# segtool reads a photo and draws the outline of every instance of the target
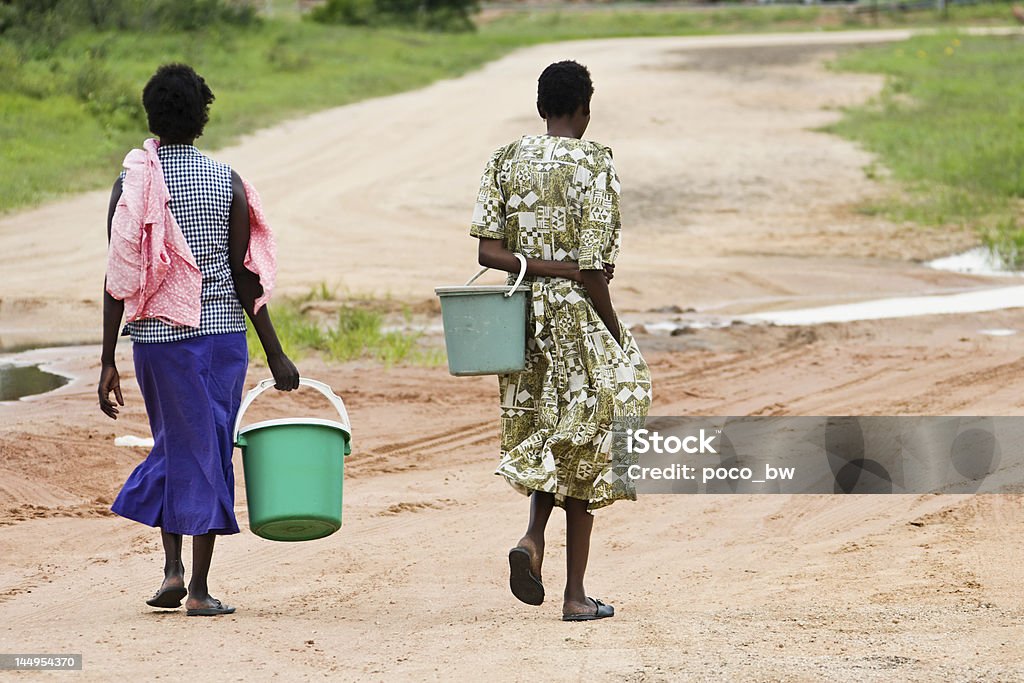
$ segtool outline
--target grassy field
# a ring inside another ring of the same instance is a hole
[[[917,38],[908,42],[849,53],[837,61],[836,68],[886,74],[886,86],[877,101],[847,111],[842,121],[830,129],[858,141],[877,154],[899,183],[899,191],[885,202],[864,207],[865,211],[882,213],[891,218],[931,225],[965,225],[978,229],[986,243],[1011,265],[1024,266],[1024,225],[1021,221],[1024,193],[1024,136],[1020,135],[1024,112],[1024,40],[1018,37],[973,37],[949,34]]]
[[[459,74],[501,54],[505,47],[470,36],[450,36],[326,27],[305,22],[267,21],[259,26],[237,31],[209,30],[200,34],[142,36],[120,33],[81,33],[57,47],[52,55],[22,61],[9,46],[0,46],[0,184],[6,189],[0,197],[0,211],[33,204],[61,194],[108,185],[117,174],[124,153],[148,135],[138,99],[142,87],[157,65],[175,60],[190,63],[205,76],[217,97],[201,146],[216,149],[247,132],[305,112],[417,87],[443,77]]]
[[[301,20],[286,9],[293,4],[274,2],[271,15],[258,25],[241,28],[211,26],[202,32],[148,35],[126,32],[82,32],[51,45],[20,47],[0,41],[0,141],[0,212],[39,203],[62,194],[103,187],[115,177],[124,153],[147,135],[139,100],[140,88],[158,64],[183,60],[195,66],[207,79],[218,98],[201,146],[215,149],[248,132],[303,113],[421,86],[438,79],[459,75],[520,46],[542,42],[598,37],[707,34],[775,30],[841,29],[874,25],[866,15],[852,15],[844,9],[808,7],[737,7],[698,11],[617,11],[518,12],[483,18],[478,32],[458,35],[327,26]],[[1006,21],[1007,5],[998,4],[954,9],[953,22]],[[932,25],[938,21],[933,12],[883,15],[881,25]]]
[[[999,2],[954,8],[945,19],[930,10],[905,12],[895,11],[880,11],[877,17],[868,12],[855,12],[846,7],[816,5],[712,6],[688,10],[652,8],[646,11],[616,10],[614,4],[573,11],[517,12],[497,13],[494,22],[484,21],[480,33],[485,36],[520,36],[525,42],[548,42],[560,40],[613,37],[716,34],[776,31],[835,30],[906,27],[938,27],[954,25],[1006,24],[1012,21],[1008,4]]]

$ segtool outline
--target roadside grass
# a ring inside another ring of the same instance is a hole
[[[523,43],[547,42],[578,39],[653,36],[674,36],[781,31],[836,30],[903,27],[939,27],[955,25],[1010,25],[1013,21],[1009,3],[996,2],[951,8],[946,19],[929,9],[920,11],[881,10],[875,15],[867,11],[869,4],[864,2],[859,12],[845,6],[838,7],[793,5],[696,7],[687,9],[652,7],[644,11],[617,9],[614,3],[582,9],[519,11],[494,11],[494,21],[482,21],[480,34],[486,36],[518,36]]]
[[[936,226],[960,225],[976,229],[984,242],[1005,263],[1016,268],[1024,265],[1024,179],[1024,41],[1019,37],[986,37],[945,34],[916,38],[904,43],[874,47],[842,55],[834,65],[837,69],[885,74],[886,83],[880,96],[868,104],[847,109],[842,120],[827,129],[857,141],[876,154],[898,183],[899,191],[885,201],[863,208],[897,220]]]
[[[400,316],[405,325],[389,328],[386,302],[372,302],[362,305],[341,304],[333,291],[322,284],[301,298],[276,298],[270,306],[272,320],[283,349],[290,358],[297,360],[310,353],[318,353],[330,360],[341,362],[363,359],[378,361],[386,366],[402,364],[437,366],[444,364],[445,356],[443,350],[423,343],[422,332],[408,330],[409,314],[407,310]],[[250,357],[266,365],[266,357],[251,322],[247,322],[247,339]]]
[[[745,33],[769,30],[809,30],[832,26],[841,28],[847,15],[828,8],[804,6],[727,7],[699,10],[672,10],[652,9],[641,11],[616,9],[612,7],[587,10],[511,11],[481,25],[479,34],[491,38],[500,37],[524,44],[581,39],[624,37],[678,36],[731,33]]]
[[[118,173],[124,154],[148,136],[145,119],[137,104],[143,85],[159,64],[175,61],[188,62],[204,75],[217,97],[206,132],[197,144],[206,149],[221,147],[252,131],[303,113],[414,88],[441,78],[460,74],[499,55],[506,48],[474,37],[320,26],[309,22],[267,20],[258,26],[235,31],[214,27],[199,34],[80,33],[58,46],[52,54],[29,60],[0,44],[0,141],[0,211],[38,203],[62,194],[110,185]],[[118,110],[96,112],[90,101],[118,101],[121,92],[131,93],[132,102]],[[96,82],[96,91],[74,88],[82,80]],[[98,74],[90,80],[87,68]]]
[[[442,78],[458,76],[521,46],[552,41],[588,38],[854,28],[874,25],[866,14],[852,14],[844,8],[799,7],[728,7],[704,10],[646,11],[608,9],[516,12],[483,20],[477,33],[452,34],[322,25],[299,19],[286,3],[274,0],[268,18],[246,28],[213,25],[194,33],[81,32],[53,45],[41,38],[39,45],[0,45],[0,213],[35,204],[66,194],[108,186],[118,174],[123,155],[148,135],[139,100],[141,88],[158,65],[175,60],[191,64],[205,76],[217,96],[201,147],[214,150],[258,129],[307,112],[416,88]],[[1005,22],[1009,16],[1006,4],[953,8],[951,22]],[[940,22],[932,11],[881,15],[879,25],[933,25]]]

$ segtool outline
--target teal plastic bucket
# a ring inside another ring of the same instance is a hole
[[[322,538],[335,533],[342,526],[342,504],[344,469],[344,457],[351,452],[349,419],[342,400],[325,384],[303,377],[299,384],[313,388],[328,398],[339,413],[340,422],[315,418],[289,418],[264,421],[240,428],[245,411],[256,397],[274,385],[274,379],[264,380],[248,393],[240,407],[235,426],[235,442],[242,451],[250,529],[259,537],[279,541],[301,541]]]
[[[522,266],[518,280],[511,286],[472,286],[473,282],[488,269],[481,270],[463,286],[438,287],[434,290],[440,300],[449,372],[456,376],[503,374],[521,371],[525,368],[525,355],[529,288],[520,285],[525,273],[525,258],[520,256]]]

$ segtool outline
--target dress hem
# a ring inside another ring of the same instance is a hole
[[[123,511],[119,511],[112,507],[111,512],[120,517],[154,528],[158,528],[165,532],[175,534],[194,536],[205,535],[211,533],[219,535],[232,535],[240,533],[240,527],[227,527],[209,528],[203,531],[195,530],[180,530],[169,528],[158,522],[142,519],[138,516],[133,516]]]

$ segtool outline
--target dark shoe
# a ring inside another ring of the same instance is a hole
[[[156,592],[152,598],[146,601],[146,604],[152,607],[168,609],[173,609],[181,606],[181,601],[187,594],[187,590],[183,587],[170,587]]]
[[[531,557],[527,549],[520,546],[514,548],[509,551],[510,576],[509,583],[511,591],[516,598],[529,605],[542,605],[545,594],[543,583],[531,572]]]
[[[599,600],[587,597],[587,599],[595,604],[595,613],[562,614],[562,620],[574,622],[581,621],[587,621],[608,618],[614,616],[614,607],[606,604]]]
[[[228,606],[215,599],[215,605],[201,608],[187,609],[186,616],[215,616],[231,614],[235,612],[236,608],[232,606]]]

